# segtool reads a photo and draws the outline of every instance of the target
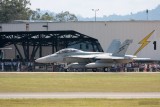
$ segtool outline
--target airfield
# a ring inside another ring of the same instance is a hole
[[[62,72],[63,73],[51,72],[0,72],[0,104],[4,107],[4,106],[15,107],[28,107],[26,106],[35,107],[33,106],[44,107],[57,106],[66,107],[70,107],[74,106],[79,107],[85,106],[90,107],[106,107],[107,105],[111,107],[128,107],[126,106],[135,107],[141,107],[146,106],[155,107],[159,107],[160,103],[160,73],[158,72],[111,72],[106,73],[102,72],[70,72],[66,73]]]
[[[68,73],[62,72],[58,73],[58,72],[14,72],[3,72],[5,73],[0,73],[0,93],[10,93],[8,92],[15,93],[32,93],[36,92],[36,93],[41,92],[45,93],[46,92],[95,92],[160,92],[160,72],[136,72],[107,72],[109,73],[103,72],[66,72]]]

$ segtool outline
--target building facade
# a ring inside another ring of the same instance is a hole
[[[137,56],[143,58],[150,58],[154,60],[160,60],[160,21],[110,21],[104,22],[106,21],[102,22],[64,22],[60,23],[46,22],[28,22],[9,24],[0,24],[0,32],[21,32],[42,31],[75,31],[79,33],[83,34],[96,39],[98,40],[104,52],[106,51],[109,45],[112,41],[113,39],[117,39],[121,41],[122,42],[126,39],[133,39],[133,43],[130,45],[128,51],[127,49],[127,54],[128,54],[132,55],[136,53]],[[5,50],[5,57],[13,59],[16,55],[17,53],[14,46],[12,45],[10,46],[6,46],[8,47],[12,47],[12,50]],[[42,50],[44,50],[42,56],[52,53],[51,48],[49,47],[43,47]],[[35,58],[39,57],[38,53],[36,53]],[[22,50],[21,48],[20,51]]]

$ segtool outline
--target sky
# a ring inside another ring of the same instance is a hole
[[[48,10],[55,13],[59,13],[63,11],[69,11],[69,12],[74,14],[77,15],[84,17],[94,17],[95,13],[92,9],[98,9],[100,10],[96,12],[98,18],[99,17],[100,17],[112,15],[116,14],[117,15],[124,15],[138,13],[136,12],[147,10],[145,9],[151,10],[155,8],[159,5],[160,5],[160,0],[30,0],[31,4],[30,8],[34,10],[35,10],[38,8],[40,8],[42,10]]]

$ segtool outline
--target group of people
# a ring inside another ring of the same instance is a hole
[[[141,63],[135,62],[133,63],[129,63],[122,65],[124,64],[118,65],[113,65],[110,70],[111,71],[116,71],[119,72],[117,71],[122,72],[120,71],[129,72],[153,72],[160,71],[160,65],[157,63]]]
[[[149,63],[131,62],[133,63],[121,64],[116,65],[112,64],[114,65],[110,68],[109,69],[108,71],[113,72],[123,72],[121,71],[126,72],[153,72],[160,71],[160,65],[157,61],[157,63]],[[1,61],[0,64],[0,69],[1,69],[0,71],[19,71],[17,72],[22,71],[34,71],[35,69],[35,63],[33,62],[29,62],[13,61]],[[64,68],[60,66],[59,66],[55,68],[59,68],[61,70],[56,70],[58,71],[62,71],[61,68]]]
[[[32,71],[33,69],[33,64],[35,63],[31,62],[27,62],[23,63],[20,61],[1,61],[0,63],[1,67],[0,65],[1,71],[19,71],[17,72],[22,71]]]

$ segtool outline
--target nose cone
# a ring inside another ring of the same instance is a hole
[[[54,63],[58,61],[59,61],[59,56],[58,58],[56,54],[53,54],[51,55],[46,56],[36,59],[35,62],[40,63]]]
[[[43,58],[39,58],[35,60],[35,62],[40,63],[47,63],[47,61],[45,57],[41,57]]]

